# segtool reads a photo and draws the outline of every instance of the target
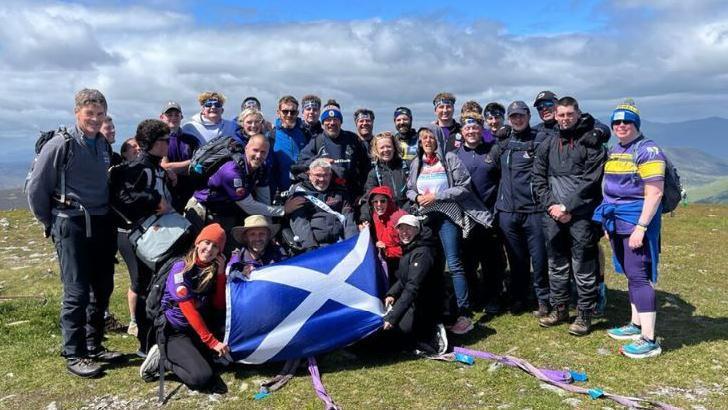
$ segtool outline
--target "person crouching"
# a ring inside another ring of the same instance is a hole
[[[445,329],[441,322],[441,306],[433,301],[443,300],[444,279],[443,275],[444,261],[438,250],[437,239],[433,237],[429,228],[421,226],[420,222],[413,214],[400,217],[396,225],[403,253],[396,274],[396,280],[387,293],[385,304],[388,310],[384,317],[383,330],[387,331],[393,329],[400,334],[405,347],[414,348],[426,354],[444,354],[447,350],[447,339]]]

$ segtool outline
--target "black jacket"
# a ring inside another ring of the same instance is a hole
[[[394,199],[398,207],[402,209],[407,209],[409,201],[406,196],[407,190],[407,181],[409,173],[409,167],[406,162],[399,158],[395,158],[388,164],[383,162],[377,161],[372,162],[372,167],[368,174],[364,189],[365,196],[362,199],[363,202],[362,215],[369,215],[364,210],[368,205],[368,194],[372,188],[379,186],[390,186],[394,195]]]
[[[125,162],[110,169],[110,187],[111,203],[116,213],[121,213],[123,219],[127,219],[133,223],[137,223],[155,213],[159,206],[160,202],[163,198],[169,202],[171,198],[167,187],[168,181],[166,173],[160,166],[161,158],[153,157],[143,151],[137,158],[130,162]]]
[[[443,283],[444,259],[439,251],[438,242],[427,227],[423,227],[413,242],[402,246],[403,252],[396,274],[396,281],[387,292],[387,296],[393,296],[395,300],[392,310],[384,316],[384,320],[396,325],[408,309],[414,304],[427,317],[431,317],[434,323],[440,321],[442,301],[445,295]]]
[[[541,204],[545,209],[554,204],[564,204],[567,212],[577,216],[590,216],[602,200],[601,185],[604,165],[607,158],[607,152],[603,145],[588,145],[580,143],[580,139],[595,128],[595,126],[604,127],[603,123],[599,125],[590,114],[583,114],[575,126],[567,130],[559,130],[558,134],[539,146],[536,153],[536,158],[533,165],[533,182],[535,192]]]
[[[543,211],[534,192],[532,181],[533,162],[537,148],[549,137],[549,133],[543,132],[528,127],[520,132],[509,129],[509,135],[498,141],[492,152],[493,159],[502,172],[495,206],[496,210],[505,212],[532,213]]]

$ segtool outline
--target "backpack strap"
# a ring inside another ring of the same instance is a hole
[[[70,146],[73,138],[65,127],[59,127],[55,134],[60,134],[64,139],[62,147],[62,155],[61,170],[59,186],[60,186],[60,202],[64,204],[66,203],[66,172],[70,157]]]

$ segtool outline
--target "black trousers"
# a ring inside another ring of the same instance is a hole
[[[212,350],[202,343],[198,336],[191,331],[187,332],[177,331],[168,326],[165,330],[166,334],[165,352],[166,358],[165,366],[166,370],[171,371],[186,385],[195,390],[199,390],[208,386],[214,378],[214,372],[211,364],[212,360]]]
[[[91,216],[91,238],[86,238],[86,224],[84,216],[70,217],[55,217],[51,229],[52,237],[59,260],[63,290],[60,322],[63,339],[62,356],[67,357],[85,357],[89,350],[94,350],[101,345],[104,329],[104,313],[108,306],[113,287],[114,258],[116,250],[116,231],[112,225],[110,216]]]
[[[471,298],[475,305],[484,305],[488,303],[498,303],[502,292],[505,267],[505,257],[503,243],[498,231],[492,228],[487,228],[478,224],[471,232],[469,237],[464,242],[464,261],[466,273],[470,276],[471,283],[470,287],[473,291]],[[475,274],[479,265],[482,272],[479,276]]]
[[[499,224],[505,242],[510,270],[510,285],[509,292],[511,301],[520,301],[525,302],[530,299],[529,288],[533,287],[533,293],[538,301],[549,302],[549,279],[547,267],[547,256],[543,229],[543,213],[522,213],[498,212]],[[528,285],[530,276],[531,286]]]
[[[544,214],[544,232],[546,236],[547,246],[550,287],[550,298],[552,304],[569,304],[570,274],[572,270],[576,287],[577,299],[577,308],[582,311],[593,311],[597,300],[598,266],[598,256],[597,245],[599,237],[597,230],[588,216],[574,216],[570,222],[563,224],[556,221]]]

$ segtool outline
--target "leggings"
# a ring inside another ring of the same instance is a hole
[[[629,239],[629,235],[616,234],[610,237],[610,242],[615,256],[623,268],[628,281],[628,290],[630,303],[634,305],[639,313],[656,312],[656,302],[655,291],[651,281],[652,258],[651,257],[649,244],[645,238],[643,246],[637,249],[630,249],[628,245]]]
[[[199,390],[208,386],[213,379],[214,373],[210,364],[211,352],[209,348],[202,343],[196,335],[191,335],[185,332],[180,332],[167,329],[168,333],[166,343],[166,369],[171,371],[186,385],[194,390]]]

